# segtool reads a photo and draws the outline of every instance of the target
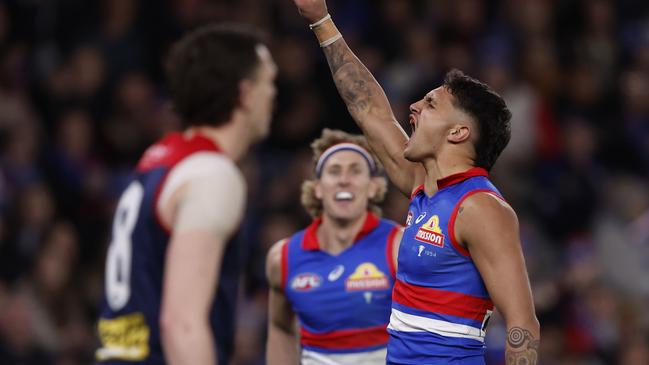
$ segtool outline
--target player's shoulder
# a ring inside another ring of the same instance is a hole
[[[230,158],[223,154],[210,151],[200,151],[193,153],[177,163],[172,169],[179,173],[202,176],[213,175],[224,176],[222,175],[231,176],[242,177],[241,172],[235,163]]]
[[[137,166],[137,171],[145,171],[160,167],[172,168],[189,157],[199,154],[208,154],[221,156],[227,158],[224,154],[222,154],[219,147],[211,140],[203,136],[196,134],[191,136],[187,136],[178,132],[174,132],[166,135],[161,139],[149,147],[144,153]]]
[[[267,254],[266,261],[266,275],[271,285],[276,286],[280,285],[281,281],[282,272],[283,256],[285,255],[284,250],[288,248],[290,238],[286,238],[279,240],[272,245]]]
[[[473,217],[477,219],[486,220],[502,220],[506,221],[517,220],[516,214],[514,210],[500,195],[493,191],[476,191],[465,199],[463,201],[460,208],[462,209],[464,215]]]

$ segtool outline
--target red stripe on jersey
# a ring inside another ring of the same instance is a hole
[[[487,298],[482,298],[466,294],[437,289],[411,285],[401,281],[397,280],[394,287],[393,294],[393,301],[405,306],[430,312],[466,318],[478,321],[483,320],[487,310],[493,310],[493,302]]]
[[[411,202],[414,198],[420,191],[424,190],[425,186],[423,184],[419,186],[411,193],[410,200]]]
[[[285,239],[282,244],[281,253],[281,286],[283,292],[285,289],[288,273],[288,247],[289,239]]]
[[[172,167],[180,161],[193,153],[201,151],[212,152],[220,152],[220,149],[213,141],[202,135],[197,133],[190,136],[186,136],[178,132],[174,132],[168,134],[158,142],[150,146],[144,153],[137,166],[136,171],[141,172],[147,171],[157,167]]]
[[[327,349],[340,349],[338,350],[348,349],[365,348],[375,346],[386,345],[389,337],[386,329],[387,325],[360,329],[348,329],[319,334],[310,332],[302,327],[301,330],[301,344],[304,346],[312,346]]]
[[[158,184],[152,201],[154,216],[156,221],[163,231],[169,236],[171,235],[171,228],[164,224],[159,214],[158,205],[159,198],[171,170],[174,166],[186,157],[196,152],[202,151],[211,152],[221,152],[220,148],[211,140],[204,136],[198,133],[188,137],[178,132],[172,132],[163,137],[160,141],[152,145],[147,149],[138,163],[136,171],[142,173],[158,167],[165,167],[169,168]]]
[[[442,189],[452,185],[456,184],[473,177],[480,176],[488,177],[488,173],[485,169],[478,167],[475,167],[463,172],[450,175],[441,179],[437,179],[437,185],[438,189]]]
[[[386,256],[389,269],[391,274],[393,278],[396,278],[396,272],[394,256],[394,245],[395,247],[394,237],[401,227],[395,225],[390,232],[387,239],[386,250]]]
[[[322,223],[322,218],[319,217],[314,219],[312,223],[305,229],[305,231],[302,243],[302,248],[305,250],[320,250],[320,246],[317,235],[318,228]],[[361,229],[355,238],[354,243],[359,241],[370,233],[380,225],[380,219],[376,215],[371,212],[367,212],[367,216]]]

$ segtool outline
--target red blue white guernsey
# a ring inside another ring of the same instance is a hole
[[[161,223],[157,215],[156,205],[166,180],[173,167],[195,158],[203,159],[226,158],[212,141],[198,134],[186,137],[179,133],[171,133],[147,150],[140,161],[130,183],[120,198],[115,214],[111,246],[107,255],[105,289],[98,325],[98,329],[101,346],[96,353],[98,364],[105,365],[129,364],[158,365],[165,364],[160,337],[159,320],[165,259],[170,233]],[[214,333],[220,364],[226,364],[233,347],[234,329],[234,309],[238,286],[239,260],[238,245],[228,244],[224,255],[217,292],[210,314],[210,322]]]
[[[466,249],[456,242],[454,228],[457,212],[461,204],[467,197],[480,192],[492,194],[500,198],[500,194],[488,179],[486,170],[479,168],[472,168],[466,172],[450,176],[438,181],[438,190],[431,198],[426,195],[422,186],[414,192],[410,203],[407,224],[399,249],[397,279],[393,293],[392,311],[388,331],[390,335],[387,360],[389,364],[442,364],[483,365],[485,349],[484,341],[486,325],[493,309],[493,305],[480,274]]]
[[[394,282],[394,272],[392,243],[394,236],[400,228],[396,223],[381,219],[368,212],[366,220],[353,245],[338,255],[333,255],[320,250],[316,232],[322,220],[316,219],[308,228],[293,235],[282,248],[282,287],[299,321],[301,329],[300,341],[302,349],[301,364],[323,364],[327,363],[346,364],[385,363],[385,350],[388,340],[386,328],[389,322],[391,303],[391,293]]]

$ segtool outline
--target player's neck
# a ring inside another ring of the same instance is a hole
[[[362,228],[367,217],[367,212],[365,212],[359,217],[352,220],[344,220],[332,218],[324,213],[322,223],[319,227],[317,232],[318,240],[322,250],[331,254],[336,254],[341,252],[353,245],[356,237]]]
[[[217,127],[202,126],[189,128],[185,133],[187,134],[198,133],[211,140],[228,156],[233,160],[238,161],[247,151],[250,145],[248,135],[243,129],[243,123],[236,123],[233,120]]]
[[[438,189],[437,182],[438,180],[451,175],[464,172],[474,167],[474,163],[471,159],[456,155],[454,156],[441,156],[423,161],[423,164],[426,174],[424,185],[424,191],[429,196],[433,195]]]

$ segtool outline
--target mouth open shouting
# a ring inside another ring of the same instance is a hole
[[[348,191],[339,191],[341,192],[337,192],[334,197],[335,201],[352,201],[354,197],[354,194]]]

